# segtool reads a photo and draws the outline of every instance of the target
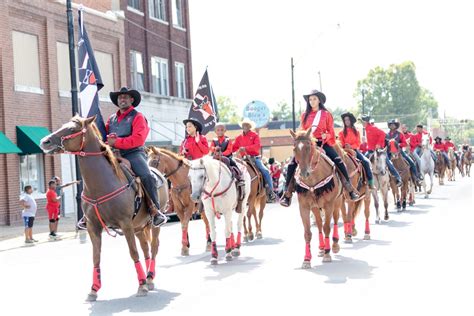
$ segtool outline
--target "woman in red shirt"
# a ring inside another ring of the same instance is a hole
[[[362,154],[359,149],[361,145],[360,142],[360,135],[354,125],[356,121],[355,115],[349,112],[341,114],[341,118],[344,124],[344,128],[339,134],[339,140],[342,146],[346,148],[349,148],[355,151],[357,159],[360,160],[366,172],[368,180],[368,183],[371,189],[374,189],[373,175],[372,172],[369,159]]]
[[[450,168],[449,158],[447,154],[447,149],[445,143],[442,143],[442,140],[438,135],[435,139],[435,143],[433,147],[434,150],[439,150],[444,158],[447,168],[450,169]]]
[[[357,200],[359,196],[351,184],[347,170],[342,160],[333,147],[335,144],[335,137],[333,117],[329,111],[325,108],[326,96],[321,92],[317,90],[313,90],[308,94],[303,96],[307,104],[305,113],[302,114],[300,126],[302,130],[307,130],[311,128],[313,137],[316,138],[318,146],[322,146],[326,154],[335,164],[338,170],[342,176],[341,181],[345,189],[349,194],[352,200]],[[286,207],[290,206],[292,193],[288,189],[288,185],[293,178],[298,164],[293,156],[292,162],[288,166],[285,188],[286,191],[280,202],[281,205]]]
[[[187,135],[183,141],[180,148],[180,153],[185,156],[189,160],[193,160],[198,159],[209,153],[209,148],[207,140],[205,137],[200,135],[202,131],[202,124],[198,121],[192,118],[190,118],[183,121],[186,127],[186,131]]]

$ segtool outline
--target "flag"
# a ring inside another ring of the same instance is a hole
[[[218,121],[218,114],[217,105],[212,88],[210,84],[207,68],[201,80],[197,90],[191,107],[189,113],[188,118],[193,118],[199,121],[203,125],[202,135],[206,135],[209,131],[213,130],[214,127]]]
[[[83,10],[79,10],[79,40],[78,44],[79,62],[79,81],[80,85],[79,94],[81,102],[80,111],[80,115],[83,117],[90,117],[95,115],[96,117],[95,123],[102,135],[102,139],[106,140],[106,133],[104,121],[100,111],[98,91],[104,86],[102,82],[101,76],[95,59],[93,50],[86,31],[83,19]]]

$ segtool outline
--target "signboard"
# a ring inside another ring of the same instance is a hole
[[[255,123],[257,128],[263,127],[264,126],[269,122],[270,118],[270,111],[267,105],[264,103],[260,101],[252,101],[244,107],[243,113],[243,117],[251,120]]]

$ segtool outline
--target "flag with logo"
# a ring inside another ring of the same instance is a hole
[[[206,69],[197,89],[188,117],[193,118],[199,121],[203,125],[202,135],[205,135],[214,128],[218,120],[218,115],[217,104],[214,95],[212,87],[210,83],[208,73]]]
[[[78,44],[79,78],[79,96],[81,101],[80,110],[80,115],[83,117],[97,116],[95,122],[102,135],[102,139],[106,140],[106,133],[104,121],[99,108],[99,98],[98,91],[104,86],[102,82],[101,76],[95,59],[93,50],[86,31],[83,18],[83,10],[79,10],[79,40]]]

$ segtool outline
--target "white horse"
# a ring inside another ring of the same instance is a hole
[[[245,182],[245,195],[242,204],[242,212],[238,214],[237,227],[237,240],[235,240],[232,228],[232,211],[237,207],[237,191],[235,182],[229,169],[220,161],[215,159],[210,156],[205,157],[191,161],[191,167],[188,175],[190,179],[192,187],[192,199],[196,201],[201,198],[206,216],[209,219],[211,244],[211,264],[214,265],[218,263],[218,254],[216,244],[216,218],[219,219],[223,215],[225,220],[226,254],[225,259],[229,261],[240,255],[241,235],[244,215],[247,210],[247,202],[250,191],[251,179],[248,172],[244,170],[243,175]]]
[[[427,134],[423,134],[422,139],[422,153],[420,157],[421,161],[420,172],[424,179],[422,183],[424,191],[425,196],[423,197],[427,198],[432,191],[434,182],[434,177],[435,163],[432,157],[430,148],[429,135]],[[426,187],[425,176],[427,173],[430,177],[430,188],[427,192]]]
[[[378,225],[381,221],[379,213],[379,201],[378,190],[382,193],[383,202],[385,211],[384,220],[389,220],[388,209],[388,193],[390,185],[390,180],[386,164],[386,156],[387,158],[386,149],[382,149],[376,150],[371,158],[371,163],[373,172],[374,180],[375,190],[372,190],[372,196],[374,200],[374,204],[376,209],[376,222]]]

